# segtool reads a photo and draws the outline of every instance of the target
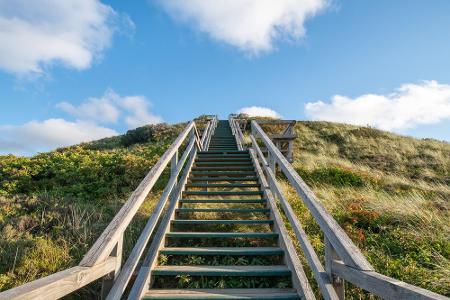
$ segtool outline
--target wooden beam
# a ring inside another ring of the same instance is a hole
[[[109,257],[103,262],[91,267],[87,267],[77,266],[48,276],[0,293],[0,300],[46,300],[57,299],[69,294],[74,291],[114,271],[116,267],[116,257]]]
[[[358,286],[379,296],[385,299],[390,299],[394,300],[401,299],[430,300],[449,300],[450,298],[444,296],[406,283],[383,275],[373,271],[366,271],[355,269],[345,265],[342,261],[333,261],[332,266],[333,273],[334,273],[357,286]]]

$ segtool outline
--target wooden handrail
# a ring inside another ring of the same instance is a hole
[[[362,254],[334,220],[318,202],[311,190],[307,186],[257,123],[252,120],[252,133],[250,138],[258,160],[262,165],[268,181],[270,190],[276,195],[287,218],[292,227],[321,291],[322,296],[326,299],[343,299],[344,295],[342,280],[336,287],[335,278],[346,280],[359,287],[385,299],[418,299],[429,300],[434,299],[441,300],[450,299],[444,296],[430,291],[389,277],[376,272],[365,259]],[[275,173],[264,156],[256,140],[256,135],[262,139],[274,161],[278,164],[283,172],[302,198],[324,233],[326,238],[325,242],[331,243],[332,239],[337,244],[329,245],[331,251],[336,251],[337,257],[343,252],[343,256],[337,258],[327,253],[324,261],[329,264],[324,268],[292,208],[284,196],[276,178]],[[342,257],[350,257],[349,264],[344,261]]]
[[[275,162],[279,165],[282,171],[301,197],[322,230],[346,265],[362,270],[373,270],[373,268],[360,251],[330,214],[325,209],[318,200],[314,194],[282,154],[272,142],[256,121],[251,121],[252,131],[256,133],[263,141]]]
[[[163,210],[172,191],[176,184],[177,178],[183,168],[184,165],[193,148],[195,148],[195,139],[192,139],[178,162],[176,169],[172,174],[161,196],[157,206],[148,221],[144,229],[141,233],[127,260],[114,283],[114,284],[106,299],[110,300],[115,299],[120,299],[127,286],[128,283],[133,273],[150,238],[152,233],[155,228]]]
[[[92,266],[104,260],[108,257],[115,245],[119,237],[125,230],[161,174],[170,161],[172,157],[178,150],[188,135],[193,130],[196,132],[195,122],[191,121],[154,166],[142,181],[110,223],[84,257],[80,263],[81,266]]]
[[[298,240],[302,248],[304,254],[322,293],[324,299],[339,299],[332,285],[332,283],[323,266],[313,247],[309,241],[306,234],[296,216],[291,206],[285,198],[273,172],[270,168],[263,154],[254,137],[250,136],[252,143],[253,149],[255,149],[257,156],[263,167],[263,169],[266,173],[270,188],[273,194],[277,196],[284,212],[289,221]]]
[[[116,266],[116,258],[110,257],[103,262],[91,267],[76,266],[28,283],[12,289],[0,293],[0,300],[7,300],[16,299],[19,300],[30,299],[37,300],[58,299],[108,274],[114,270]]]

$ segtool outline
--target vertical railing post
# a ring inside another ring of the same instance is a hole
[[[177,149],[176,151],[172,157],[171,162],[171,168],[170,166],[171,172],[171,176],[175,173],[177,168],[178,162],[178,155],[179,151]]]
[[[101,299],[106,299],[107,296],[113,285],[116,278],[120,271],[121,267],[122,260],[123,242],[123,234],[122,234],[119,239],[116,245],[110,255],[111,256],[116,257],[116,267],[114,271],[103,277],[102,282],[101,295]]]
[[[332,245],[326,236],[324,237],[325,251],[325,269],[333,285],[334,290],[335,289],[336,293],[341,300],[345,299],[345,284],[343,279],[334,275],[333,272],[332,268],[332,264],[334,260],[340,260],[340,259]]]

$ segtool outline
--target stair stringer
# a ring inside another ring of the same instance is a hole
[[[274,196],[268,186],[268,183],[254,152],[254,149],[250,148],[249,151],[251,158],[261,185],[261,189],[264,193],[264,195],[267,200],[267,205],[270,210],[270,219],[274,220],[273,231],[279,234],[279,238],[278,242],[280,247],[284,250],[285,254],[283,258],[285,265],[291,270],[293,287],[295,288],[302,299],[315,299],[315,296],[304,271],[303,266],[297,254],[291,238],[290,238],[283,220],[277,208]]]

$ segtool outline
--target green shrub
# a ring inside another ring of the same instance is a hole
[[[309,171],[304,169],[298,168],[297,171],[303,179],[310,183],[314,184],[326,184],[335,186],[340,187],[350,186],[351,187],[359,187],[364,185],[364,181],[361,176],[348,170],[342,168],[336,167],[325,167],[321,168],[317,168],[312,171]]]

